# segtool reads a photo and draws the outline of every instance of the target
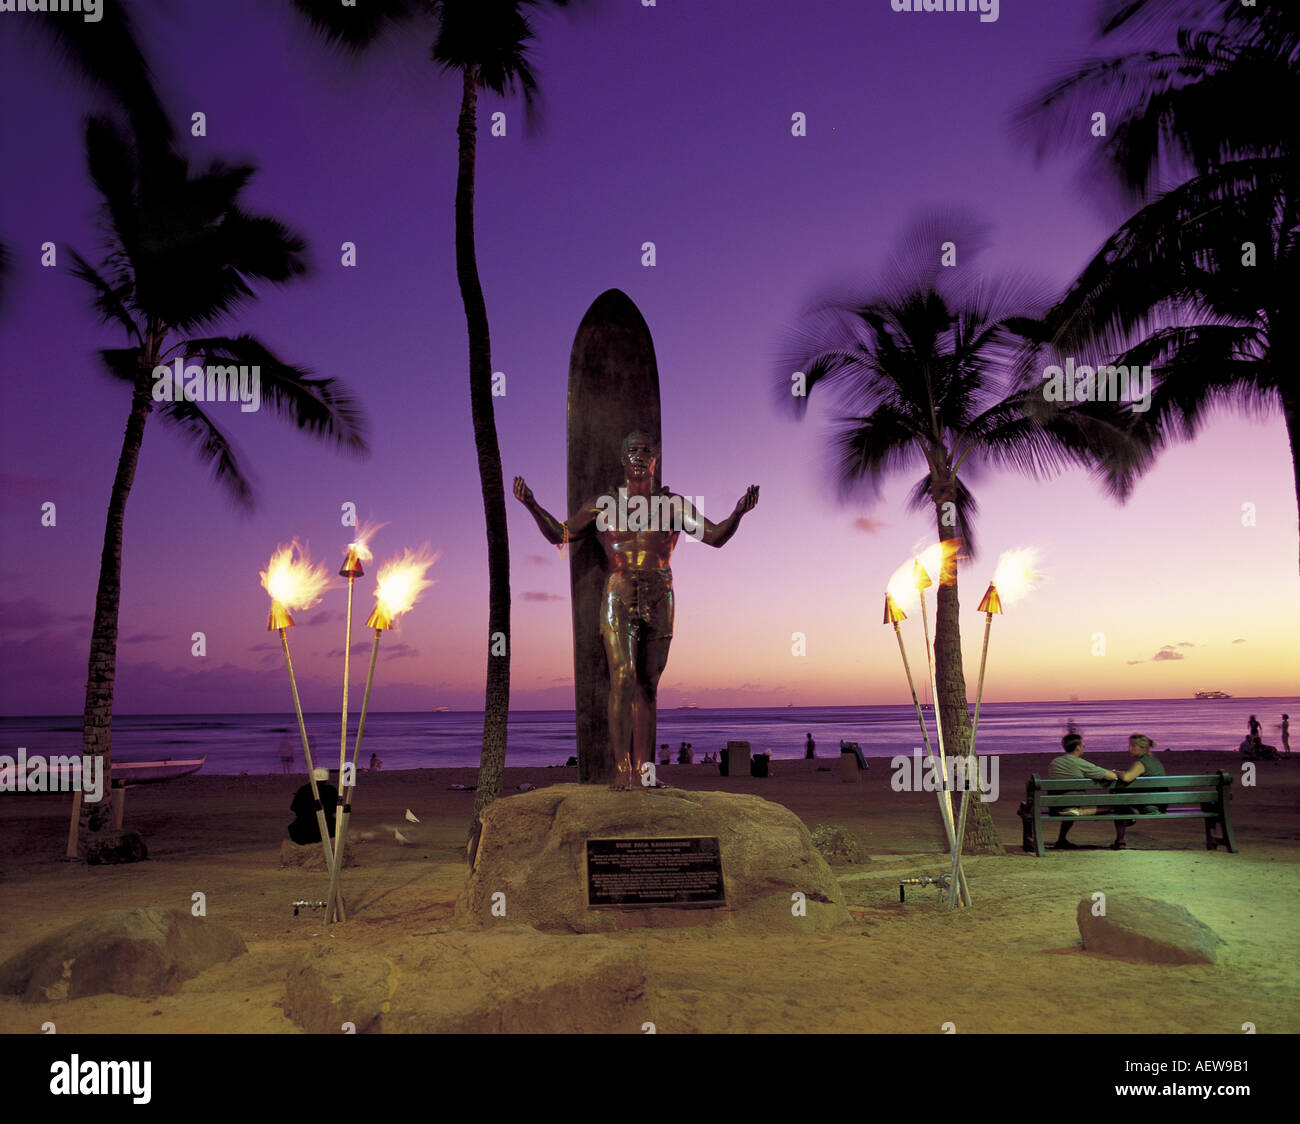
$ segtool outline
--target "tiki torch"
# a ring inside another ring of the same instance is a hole
[[[332,870],[333,854],[330,848],[328,829],[317,783],[287,637],[287,629],[295,624],[289,609],[305,610],[315,605],[331,580],[323,565],[313,565],[295,538],[289,547],[278,547],[265,570],[260,573],[261,583],[272,599],[267,629],[280,631],[298,725],[323,848],[328,869]]]
[[[373,556],[367,545],[367,540],[378,527],[363,527],[359,532],[356,540],[349,544],[345,560],[338,574],[348,579],[348,591],[345,630],[343,681],[339,770],[339,785],[343,788],[346,759],[346,750],[349,696],[353,593],[355,578],[365,574],[361,562],[371,560]],[[341,822],[343,813],[341,803],[336,810],[336,838]]]
[[[984,612],[986,617],[977,690],[977,698],[973,723],[969,760],[973,763],[977,762],[976,742],[992,616],[996,613],[1001,615],[1002,605],[995,583],[991,582],[979,606],[979,611]],[[969,773],[965,773],[957,833],[957,842],[953,852],[953,873],[957,870],[960,861],[968,810],[970,783]],[[955,889],[949,885],[949,908],[954,907]]]
[[[928,735],[928,731],[916,692],[913,677],[901,635],[900,623],[907,618],[899,603],[899,598],[906,596],[909,588],[919,591],[931,582],[919,559],[914,559],[911,566],[905,565],[891,578],[886,595],[883,623],[893,626],[918,721],[931,767],[935,767],[934,752]],[[941,789],[937,794],[938,805],[950,851],[954,849],[954,830],[950,806],[945,800],[946,793]],[[969,904],[969,891],[965,881],[964,871],[958,871],[963,902]]]
[[[398,617],[412,608],[422,592],[434,582],[424,576],[437,559],[427,545],[416,552],[405,550],[401,556],[385,563],[378,573],[375,593],[376,604],[366,623],[374,632],[366,683],[352,757],[351,783],[346,786],[341,799],[326,916],[327,923],[335,919],[345,920],[339,886],[351,808],[351,800],[356,782],[356,771],[371,694],[376,663],[382,633],[393,628]]]
[[[946,811],[946,821],[950,834],[950,846],[953,842],[951,835],[953,820],[953,809],[946,783],[946,758],[942,726],[940,701],[935,686],[935,673],[933,651],[931,646],[925,592],[933,583],[920,557],[913,561],[913,584],[918,593],[921,609],[931,695],[933,702],[941,775],[944,779],[941,791],[940,801]]]
[[[977,737],[992,619],[995,614],[1001,615],[1003,611],[1003,596],[999,591],[999,583],[1007,592],[1007,600],[1013,600],[1036,585],[1040,576],[1032,569],[1037,556],[1033,550],[1006,552],[1000,557],[994,577],[977,609],[986,615],[970,751],[970,762],[977,763]],[[968,810],[969,792],[969,774],[967,774],[960,807],[957,849],[953,857],[953,869],[955,873],[959,862]],[[954,902],[954,889],[949,886],[949,908]]]
[[[926,746],[928,756],[932,756],[928,733],[915,688],[912,674],[901,635],[900,623],[907,617],[891,593],[886,592],[883,623],[893,625],[914,706]]]

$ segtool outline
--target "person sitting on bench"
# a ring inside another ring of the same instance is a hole
[[[1064,779],[1087,778],[1093,780],[1115,781],[1117,777],[1116,773],[1102,768],[1082,758],[1084,739],[1079,733],[1071,732],[1062,738],[1063,753],[1051,762],[1048,775],[1052,779]],[[1077,845],[1069,842],[1067,836],[1073,824],[1069,821],[1061,821],[1058,826],[1058,838],[1055,844],[1055,849],[1078,849]],[[1098,810],[1095,806],[1064,809],[1064,814],[1080,816],[1096,814]]]
[[[1129,768],[1118,774],[1118,779],[1121,784],[1126,784],[1142,776],[1166,776],[1164,768],[1150,751],[1155,745],[1153,740],[1141,734],[1132,734],[1129,740],[1128,749],[1131,760]],[[1116,838],[1110,849],[1117,850],[1126,849],[1125,835],[1127,828],[1133,825],[1134,820],[1115,820]],[[1163,807],[1152,805],[1139,805],[1127,809],[1139,814],[1154,814],[1164,811]]]

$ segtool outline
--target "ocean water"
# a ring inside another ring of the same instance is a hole
[[[1160,750],[1234,750],[1246,732],[1248,715],[1258,715],[1265,743],[1279,746],[1281,713],[1293,715],[1293,747],[1300,748],[1300,697],[1216,700],[1187,699],[1011,703],[989,703],[982,705],[977,747],[981,753],[1042,753],[1057,750],[1068,720],[1073,718],[1086,738],[1086,756],[1124,753],[1129,733],[1140,732],[1152,737]],[[914,710],[908,705],[670,710],[659,713],[659,743],[669,742],[674,754],[682,740],[693,744],[697,761],[706,752],[720,751],[729,740],[749,740],[754,751],[770,750],[775,758],[802,758],[805,732],[813,733],[819,756],[836,756],[840,739],[860,742],[867,757],[906,754],[923,745]],[[205,774],[280,773],[280,746],[287,740],[293,755],[292,772],[302,771],[302,753],[294,715],[289,714],[123,715],[114,717],[114,758],[120,760],[192,759],[206,753]],[[363,768],[373,752],[387,769],[478,766],[483,712],[461,711],[442,713],[369,713],[359,762]],[[576,750],[574,716],[570,711],[512,711],[506,766],[562,765]],[[0,717],[0,754],[12,756],[22,746],[31,754],[80,754],[80,717]],[[305,716],[316,763],[336,768],[340,717],[336,713]],[[349,756],[357,721],[350,715]],[[932,711],[926,711],[927,724],[934,738]]]

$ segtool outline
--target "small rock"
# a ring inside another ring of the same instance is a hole
[[[147,859],[148,855],[147,847],[139,833],[134,831],[114,829],[107,829],[89,835],[86,846],[86,861],[88,865],[107,865],[138,862]]]

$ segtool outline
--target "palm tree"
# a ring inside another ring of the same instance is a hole
[[[1148,451],[1130,465],[1134,475],[1146,469],[1169,443],[1193,437],[1215,409],[1225,406],[1261,414],[1280,408],[1290,443],[1298,508],[1300,504],[1300,399],[1297,282],[1300,278],[1300,124],[1292,108],[1300,98],[1300,14],[1295,5],[1252,8],[1193,0],[1114,0],[1102,9],[1102,36],[1139,33],[1144,39],[1113,56],[1091,60],[1035,96],[1019,113],[1020,124],[1038,137],[1040,156],[1078,134],[1077,121],[1101,105],[1119,105],[1098,158],[1139,207],[1101,247],[1048,318],[1049,336],[1058,352],[1094,351],[1116,363],[1152,364],[1157,380],[1151,408],[1134,431]]]
[[[303,240],[276,220],[242,210],[239,199],[255,168],[214,162],[196,171],[180,153],[155,143],[144,145],[109,117],[91,117],[86,124],[85,144],[90,176],[103,201],[102,227],[109,250],[98,269],[71,250],[72,272],[90,286],[101,321],[121,326],[129,346],[99,352],[107,372],[131,387],[131,402],[107,515],[93,623],[83,721],[83,753],[103,757],[105,774],[111,765],[111,728],[125,510],[150,414],[184,434],[230,496],[247,508],[253,495],[231,442],[199,400],[165,401],[153,371],[176,356],[194,363],[258,367],[261,400],[296,427],[359,455],[367,451],[360,410],[334,380],[309,378],[308,372],[286,363],[250,335],[203,335],[255,296],[253,284],[288,282],[306,271]],[[111,788],[99,804],[82,803],[82,834],[102,830],[111,820]]]
[[[0,240],[0,311],[2,311],[4,302],[10,292],[10,277],[12,266],[12,254],[7,244]]]
[[[976,501],[966,482],[986,466],[1010,468],[1036,479],[1075,464],[1088,467],[1113,491],[1118,470],[1100,461],[1095,450],[1113,446],[1116,465],[1124,464],[1125,435],[1115,410],[1107,405],[1057,409],[1044,401],[1041,382],[1028,382],[1023,373],[1023,353],[1038,337],[1037,317],[1045,304],[1025,280],[966,280],[963,271],[940,267],[940,246],[948,240],[959,244],[968,263],[979,236],[965,220],[937,216],[915,224],[885,275],[866,297],[831,296],[815,301],[791,337],[780,365],[781,396],[803,415],[809,398],[822,386],[840,412],[833,433],[836,484],[845,497],[867,486],[877,492],[885,479],[900,470],[922,470],[906,501],[909,510],[932,510],[946,560],[937,585],[935,627],[935,701],[950,754],[971,754],[971,724],[961,650],[958,585],[959,561],[973,556]],[[999,853],[1002,845],[985,805],[975,800],[964,846],[976,852]],[[804,371],[806,396],[791,395],[791,371]]]
[[[293,0],[294,5],[327,40],[354,52],[366,49],[388,31],[414,18],[429,26],[433,35],[431,57],[441,70],[460,72],[462,91],[458,126],[458,166],[455,199],[455,245],[456,269],[468,330],[470,400],[487,535],[489,584],[488,655],[480,774],[468,837],[475,839],[483,809],[500,794],[507,743],[510,678],[510,623],[509,550],[504,486],[491,389],[492,368],[489,323],[476,260],[474,217],[478,96],[481,90],[500,96],[522,92],[529,119],[535,119],[538,107],[536,74],[528,56],[535,34],[529,15],[534,8],[568,8],[575,0],[376,0],[346,8],[334,0]]]

